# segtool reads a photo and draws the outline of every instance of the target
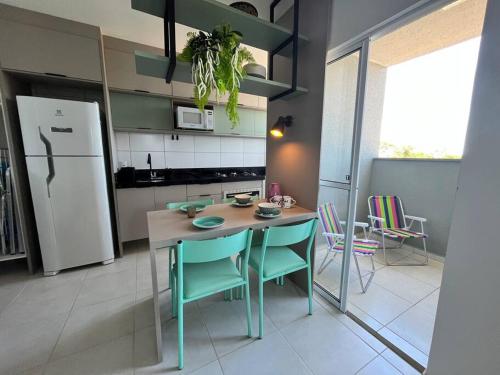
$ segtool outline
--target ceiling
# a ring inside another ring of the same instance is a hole
[[[159,18],[131,9],[131,0],[0,0],[2,3],[27,9],[100,27],[103,34],[147,45],[163,48],[163,20]],[[176,45],[179,52],[185,44],[187,32],[194,30],[177,23],[176,28]],[[269,5],[272,0],[246,0],[257,6],[259,17],[269,19]],[[250,48],[257,62],[267,67],[267,52],[254,48]],[[292,4],[289,0],[285,0],[276,10],[277,18]],[[217,0],[223,3],[230,4],[236,0]]]
[[[81,22],[101,27],[103,34],[154,46],[163,47],[163,23],[162,19],[131,9],[131,0],[6,0],[0,0],[2,3]],[[259,17],[268,19],[271,0],[246,0],[257,6]],[[180,42],[188,29],[178,24],[179,28]],[[285,7],[289,6],[285,0],[281,10],[277,8],[277,13],[282,12]],[[218,0],[229,5],[236,0]]]
[[[481,35],[487,0],[460,0],[447,6],[398,29],[378,39],[371,44],[370,51],[370,60],[383,66],[394,65],[453,45]]]

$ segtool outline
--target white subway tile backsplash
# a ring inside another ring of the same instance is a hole
[[[117,151],[118,166],[119,168],[129,166],[131,166],[131,155],[130,151]]]
[[[240,152],[240,154],[243,150],[243,139],[241,138],[225,137],[221,137],[220,143],[221,141],[220,152],[223,153],[229,153]]]
[[[136,133],[130,133],[130,151],[142,151],[153,152],[151,151],[157,152],[164,151],[164,138],[163,134],[158,134]]]
[[[220,166],[223,167],[242,167],[243,165],[243,153],[241,152],[237,153],[229,152],[222,152],[220,155]]]
[[[244,157],[243,164],[244,167],[257,167],[264,166],[266,165],[265,160],[265,154],[263,153],[244,153]]]
[[[244,138],[244,144],[243,151],[246,153],[265,153],[266,151],[266,140],[264,139],[248,138]]]
[[[149,169],[149,165],[147,164],[148,152],[142,152],[132,151],[131,156],[132,166],[138,169]],[[161,169],[165,168],[165,152],[149,152],[151,155],[151,163],[153,169]]]
[[[173,152],[167,151],[169,152],[165,152],[166,168],[194,168],[194,152]]]
[[[190,135],[174,135],[174,139],[172,141],[172,135],[167,133],[164,137],[165,151],[188,152],[195,152],[194,143],[194,136]]]
[[[195,136],[194,141],[195,153],[203,153],[207,152],[220,153],[221,147],[220,137],[212,136]]]
[[[230,167],[244,167],[265,166],[265,140],[261,139],[196,135],[179,135],[179,140],[176,135],[172,141],[171,134],[159,134],[115,132],[117,163],[118,167],[125,166],[133,166],[139,169],[147,169],[147,154],[151,152],[152,160],[152,168],[156,169],[167,168],[207,168]]]
[[[115,139],[116,147],[118,151],[129,151],[130,149],[130,142],[129,133],[125,132],[115,132]]]
[[[220,153],[210,152],[196,152],[195,155],[195,168],[219,168],[220,166]]]

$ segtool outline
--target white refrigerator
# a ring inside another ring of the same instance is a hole
[[[17,96],[17,100],[25,155],[45,275],[56,275],[60,270],[98,262],[109,263],[114,260],[113,243],[102,140],[98,104],[74,101],[22,96]]]

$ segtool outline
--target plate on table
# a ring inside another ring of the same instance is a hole
[[[255,203],[252,201],[245,203],[239,203],[235,201],[236,202],[232,202],[231,204],[236,207],[249,207],[253,205]]]
[[[196,208],[196,212],[200,212],[204,210],[206,207],[206,205],[200,204],[191,204],[187,203],[182,205],[178,209],[184,212],[187,212],[188,207],[194,206]]]
[[[202,229],[209,229],[218,227],[223,225],[225,220],[221,217],[215,216],[206,216],[208,217],[203,217],[197,218],[192,221],[192,224],[196,227]]]
[[[279,213],[275,213],[265,214],[263,213],[258,210],[256,210],[255,213],[258,216],[264,218],[275,218],[281,216],[281,210]]]

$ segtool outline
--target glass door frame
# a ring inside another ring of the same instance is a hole
[[[348,202],[348,215],[347,215],[344,245],[344,255],[348,254],[350,256],[343,256],[342,260],[341,271],[340,290],[338,299],[330,292],[315,282],[315,290],[343,312],[345,313],[347,309],[347,299],[349,284],[349,274],[352,249],[352,243],[354,236],[354,226],[356,211],[358,190],[361,140],[365,94],[366,90],[366,81],[369,51],[369,37],[358,42],[353,43],[341,49],[337,50],[331,55],[326,64],[331,64],[359,51],[359,59],[357,77],[356,100],[354,118],[353,135],[351,153],[350,178],[350,182],[341,188],[348,191],[349,195]]]

